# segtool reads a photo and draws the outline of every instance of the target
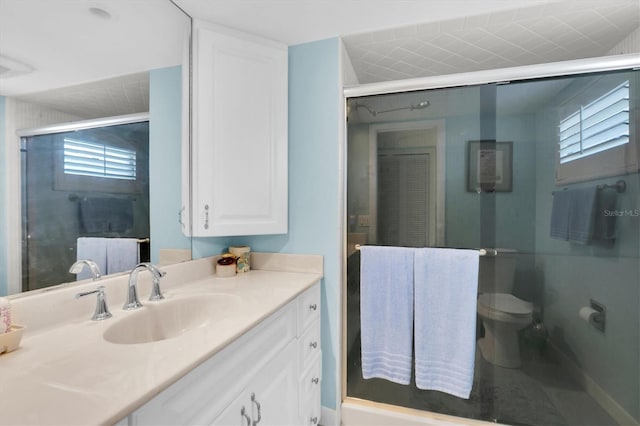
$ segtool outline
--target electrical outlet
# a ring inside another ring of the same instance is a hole
[[[363,227],[368,227],[369,225],[369,215],[359,215],[358,218],[358,226]]]

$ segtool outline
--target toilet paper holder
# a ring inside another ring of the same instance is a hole
[[[589,319],[589,323],[595,328],[600,331],[604,333],[605,329],[606,317],[606,309],[604,305],[590,298],[590,307],[597,312],[590,315]]]

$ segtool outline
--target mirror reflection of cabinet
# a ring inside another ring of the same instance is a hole
[[[193,25],[193,33],[191,178],[192,186],[192,236],[214,236],[280,234],[287,232],[288,212],[287,118],[288,54],[286,45],[196,20]]]

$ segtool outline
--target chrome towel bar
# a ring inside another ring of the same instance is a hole
[[[479,251],[479,255],[482,256],[497,256],[499,252],[498,251],[497,249],[493,248],[483,248],[479,249],[476,249]],[[360,250],[361,246],[360,244],[355,244],[355,246],[354,246],[356,250]]]

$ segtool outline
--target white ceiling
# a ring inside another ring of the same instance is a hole
[[[0,79],[0,95],[11,95],[31,93],[90,82],[180,64],[182,60],[183,37],[188,28],[188,19],[167,0],[0,0],[0,56],[20,62],[33,70],[29,73]],[[111,14],[111,18],[107,20],[90,12],[97,7]]]
[[[256,34],[292,45],[334,37],[393,28],[414,24],[440,21],[495,12],[502,10],[520,9],[522,5],[538,5],[548,3],[555,0],[360,0],[175,0],[177,4],[194,17]]]
[[[602,55],[640,24],[640,2],[635,0],[312,0],[175,0],[177,4],[195,17],[284,42],[291,45],[342,35],[360,82],[376,81],[527,64]],[[31,94],[30,99],[35,101],[35,93],[127,75],[181,63],[186,18],[167,0],[0,0],[0,54],[31,68],[32,73],[0,79],[0,95],[11,96]],[[114,104],[123,103],[117,92],[129,99],[129,104],[141,104],[130,99],[139,91],[135,83],[116,78],[108,102]],[[90,13],[90,7],[100,7],[111,13],[112,19],[107,20]],[[65,99],[64,106],[74,101],[58,92],[49,92],[48,100]],[[109,93],[103,84],[102,89],[94,91],[93,103],[99,104],[98,93]],[[123,87],[134,88],[132,92],[122,91]]]

